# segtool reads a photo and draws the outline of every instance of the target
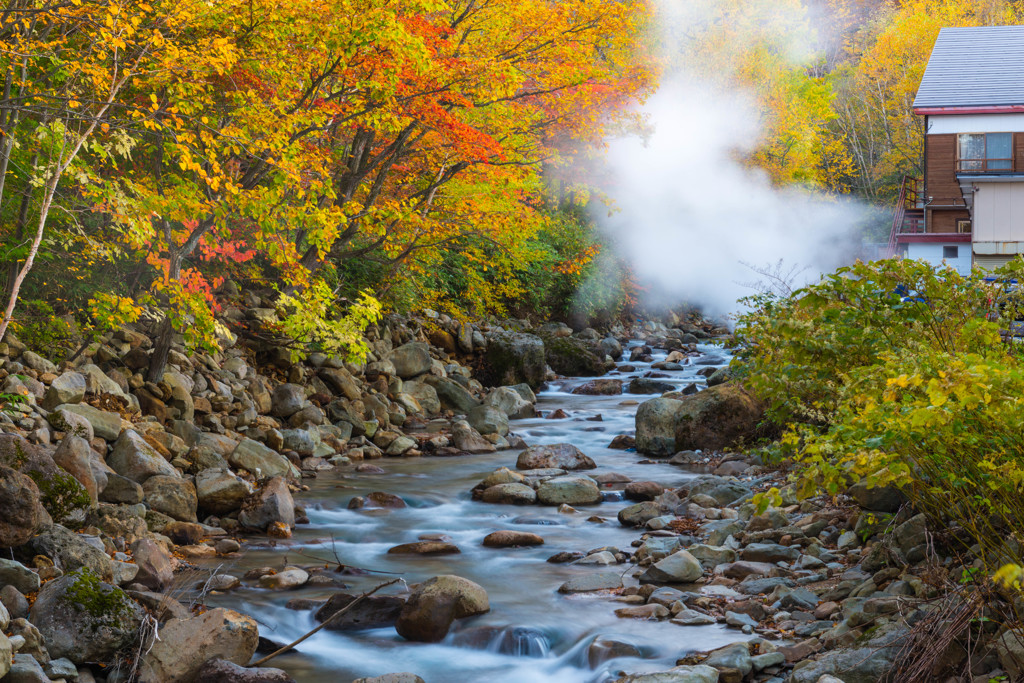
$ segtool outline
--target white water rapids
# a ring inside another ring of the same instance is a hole
[[[608,568],[546,563],[546,558],[560,551],[583,551],[613,545],[629,553],[641,531],[620,526],[615,514],[629,502],[611,492],[600,505],[580,507],[577,514],[559,514],[554,507],[497,505],[470,500],[470,490],[489,473],[502,466],[514,468],[518,450],[455,458],[388,458],[375,461],[387,474],[361,474],[346,470],[322,473],[295,502],[306,507],[311,524],[298,526],[292,539],[270,547],[250,546],[238,562],[221,568],[237,576],[254,567],[315,566],[317,557],[335,566],[334,551],[345,565],[399,573],[409,585],[440,574],[456,574],[481,584],[490,595],[490,613],[457,621],[443,643],[429,644],[406,642],[391,627],[345,633],[325,629],[268,665],[286,669],[300,683],[335,683],[393,672],[414,672],[430,683],[596,683],[615,679],[621,672],[664,671],[689,652],[716,648],[744,637],[737,631],[718,626],[678,626],[670,623],[616,618],[614,609],[624,606],[605,595],[561,595],[556,588],[571,577]],[[556,383],[539,395],[538,408],[545,412],[561,407],[570,417],[559,421],[536,418],[512,421],[511,428],[531,445],[570,442],[597,461],[598,468],[587,474],[617,472],[636,480],[652,480],[672,487],[695,475],[663,461],[644,465],[637,453],[606,448],[615,435],[633,432],[636,404],[654,396],[584,396],[569,393],[588,378],[575,378]],[[260,622],[261,636],[288,643],[316,626],[312,610],[292,610],[284,605],[294,598],[325,599],[339,588],[307,587],[282,593],[246,585],[229,593],[209,596],[209,602],[251,615]],[[440,556],[386,555],[388,547],[416,540],[422,534],[445,534],[462,550],[461,554]],[[697,370],[728,363],[728,354],[717,346],[700,345],[701,357],[659,379],[683,387],[692,382],[704,383]],[[546,542],[540,547],[507,549],[483,548],[483,536],[504,528],[540,534]],[[589,664],[588,647],[599,636],[633,644],[642,655]],[[409,507],[395,510],[347,510],[349,499],[380,490],[400,495]],[[371,574],[341,577],[352,594],[362,593],[393,575]],[[625,380],[650,372],[650,363],[632,362],[636,370],[607,375]],[[632,574],[627,563],[609,568]],[[606,519],[603,524],[586,520],[594,514]],[[664,359],[666,353],[655,351],[655,361]],[[625,585],[636,585],[635,579],[625,576]],[[384,590],[399,592],[400,584]]]

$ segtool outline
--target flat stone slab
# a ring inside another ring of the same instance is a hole
[[[615,572],[594,572],[596,573],[577,576],[565,582],[559,587],[558,592],[563,593],[575,593],[617,589],[623,586],[621,578],[619,574]]]

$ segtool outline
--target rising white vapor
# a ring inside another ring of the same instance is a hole
[[[779,262],[808,268],[802,277],[814,279],[851,259],[857,225],[864,220],[863,210],[852,202],[837,201],[797,189],[781,190],[772,186],[765,174],[744,165],[740,159],[756,148],[762,136],[759,112],[751,95],[704,81],[680,67],[665,77],[657,93],[642,107],[652,129],[648,137],[613,140],[606,160],[609,183],[604,189],[615,204],[612,214],[594,216],[650,293],[648,304],[668,306],[683,302],[700,305],[716,315],[738,310],[737,299],[753,292],[742,284],[758,277],[743,263],[761,265]],[[679,21],[681,14],[689,27],[699,23],[695,8],[713,9],[715,0],[705,0],[680,10],[677,2],[660,13],[665,21]],[[664,44],[679,48],[677,26],[665,26]],[[808,49],[794,45],[792,59],[805,59]]]

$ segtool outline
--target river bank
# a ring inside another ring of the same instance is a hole
[[[757,434],[756,402],[728,380],[724,330],[694,318],[615,329],[606,335],[549,324],[535,330],[467,325],[430,315],[416,320],[393,318],[371,333],[372,356],[360,367],[314,354],[304,363],[245,339],[218,357],[173,351],[171,369],[157,385],[141,378],[151,341],[144,330],[123,330],[87,351],[75,365],[59,368],[15,342],[0,346],[4,392],[25,398],[9,398],[0,436],[0,544],[11,549],[0,563],[0,652],[5,681],[363,681],[542,681],[866,683],[913,659],[913,642],[949,591],[925,553],[928,537],[922,520],[887,490],[850,491],[853,497],[796,501],[781,472],[720,443]],[[1012,668],[1012,642],[975,664],[984,676]],[[327,627],[263,667],[244,667],[326,622]],[[758,515],[751,497],[774,486],[783,489],[778,505]],[[357,596],[397,578],[396,583],[344,611]],[[268,314],[239,311],[245,321]]]

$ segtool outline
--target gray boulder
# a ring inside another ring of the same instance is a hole
[[[628,675],[619,679],[614,683],[719,683],[719,670],[702,664],[690,666],[679,666],[664,672],[660,672]]]
[[[17,561],[0,558],[0,586],[11,586],[21,593],[26,594],[36,592],[40,586],[40,576]],[[4,629],[7,625],[3,625],[0,630]]]
[[[712,387],[693,395],[683,397],[677,416],[675,435],[675,450],[719,450],[727,448],[744,439],[754,438],[764,414],[764,407],[737,383],[727,383]]]
[[[238,519],[240,523],[247,527],[264,530],[270,525],[276,522],[280,522],[293,529],[295,525],[294,502],[286,481],[281,477],[273,477],[264,484],[258,495],[248,502],[239,515]]]
[[[596,463],[572,444],[562,443],[545,446],[534,446],[526,449],[518,456],[516,468],[522,470],[554,468],[568,470],[592,469],[596,468]]]
[[[301,456],[306,457],[312,456],[320,442],[320,436],[319,431],[314,427],[309,428],[287,429],[280,431],[284,441],[283,449],[294,451]]]
[[[603,571],[601,572],[590,572],[571,578],[559,587],[558,592],[563,593],[576,593],[591,592],[603,590],[616,590],[623,586],[621,575],[614,571]]]
[[[870,487],[864,482],[859,482],[850,487],[847,492],[861,508],[875,512],[894,513],[907,502],[907,497],[895,487],[887,486]]]
[[[519,419],[533,417],[535,411],[533,403],[527,401],[515,388],[506,386],[496,388],[488,394],[484,401],[485,405],[498,409],[507,417],[511,419]]]
[[[608,356],[617,361],[623,356],[623,349],[621,343],[613,337],[606,337],[598,343],[598,351],[600,354]]]
[[[682,407],[681,401],[665,398],[656,398],[639,404],[635,418],[636,432],[636,447],[638,452],[651,455],[664,456],[670,455],[676,452],[675,443],[675,434],[678,414]]]
[[[483,435],[496,434],[500,436],[506,436],[509,432],[509,426],[508,417],[501,411],[496,408],[486,405],[478,405],[471,409],[467,415],[467,420],[472,427],[478,432]]]
[[[435,577],[424,582],[416,588],[402,609],[395,624],[396,631],[405,639],[421,642],[438,642],[444,638],[454,620],[488,612],[490,608],[486,591],[476,583],[458,576],[446,575]]]
[[[191,522],[197,522],[197,512],[198,500],[195,487],[192,483],[177,476],[157,475],[147,479],[143,484],[144,500],[148,507],[180,521]]]
[[[459,420],[454,423],[451,440],[453,446],[461,451],[472,454],[483,453],[489,453],[497,451],[495,445],[486,440],[474,429],[465,421]]]
[[[51,520],[40,502],[40,493],[34,481],[26,475],[8,467],[0,466],[0,547],[12,547],[19,546],[29,541],[36,532]]]
[[[267,667],[254,668],[242,666],[230,661],[218,658],[207,661],[198,671],[192,683],[295,683],[294,679],[286,672],[280,669]]]
[[[30,546],[34,553],[44,555],[52,559],[58,568],[67,574],[83,568],[89,569],[104,581],[111,581],[114,576],[110,559],[104,551],[102,542],[97,538],[74,533],[59,524],[54,524],[31,539]]]
[[[150,650],[142,662],[139,679],[140,683],[193,682],[206,662],[212,659],[223,659],[242,666],[248,664],[256,650],[259,639],[258,624],[251,618],[225,608],[216,608],[196,617],[171,619],[161,627],[158,640],[154,641]]]
[[[904,624],[893,622],[881,626],[872,632],[869,638],[857,642],[855,647],[839,649],[826,652],[816,660],[805,660],[797,664],[786,683],[817,683],[824,675],[834,675],[845,683],[876,683],[883,680],[906,645],[908,629]]]
[[[239,509],[253,492],[252,485],[234,474],[226,468],[215,468],[201,471],[195,477],[198,505],[207,513],[217,515],[224,515]]]
[[[735,643],[713,651],[703,662],[707,666],[720,670],[734,670],[739,672],[741,676],[745,676],[752,672],[753,666],[747,643]]]
[[[7,636],[0,631],[0,680],[7,675],[11,668],[13,656],[13,648],[11,643]]]
[[[524,333],[500,333],[490,336],[484,356],[484,369],[483,378],[486,383],[495,386],[509,385],[525,383],[536,389],[544,383],[546,374],[545,342],[539,337]]]
[[[349,400],[359,400],[361,397],[361,391],[358,383],[348,371],[342,368],[334,368],[322,367],[318,372],[319,376],[334,393],[343,396]]]
[[[44,638],[49,655],[54,658],[65,657],[78,665],[87,662],[109,662],[117,652],[136,641],[145,611],[119,588],[102,582],[96,574],[87,569],[79,569],[72,573],[50,582],[43,587],[31,609],[30,620],[39,630]]]
[[[62,440],[53,454],[54,463],[67,472],[79,482],[88,493],[93,503],[98,501],[99,488],[92,464],[92,451],[87,441],[79,436],[68,434]]]
[[[249,438],[243,438],[229,455],[228,460],[232,466],[248,471],[258,477],[272,477],[288,475],[292,473],[293,467],[286,458],[261,443]]]
[[[434,388],[441,406],[457,413],[467,414],[471,409],[480,403],[467,389],[457,382],[448,378],[442,378],[431,375],[426,375],[423,380]]]
[[[195,386],[191,379],[176,371],[166,371],[163,377],[163,381],[170,390],[170,397],[166,399],[165,403],[171,410],[172,417],[188,422],[193,421],[195,416],[194,400],[191,394]]]
[[[649,567],[640,577],[641,582],[688,583],[694,582],[703,575],[703,567],[695,557],[685,550],[679,550]]]
[[[434,387],[424,382],[416,381],[406,381],[403,386],[403,393],[407,394],[413,398],[419,405],[425,414],[430,417],[437,416],[441,410],[441,402],[437,392]]]
[[[31,351],[25,350],[20,357],[20,361],[26,366],[41,373],[49,373],[56,374],[58,368],[52,362]]]
[[[66,410],[62,407],[52,411],[47,415],[47,420],[54,430],[68,434],[73,434],[81,437],[87,441],[91,441],[95,435],[92,426],[86,418],[81,415]]]
[[[582,505],[599,503],[602,499],[601,492],[596,482],[589,477],[580,475],[568,475],[545,480],[538,486],[537,497],[540,502],[547,505]]]
[[[81,373],[69,371],[54,379],[47,391],[42,403],[42,407],[47,410],[51,410],[62,404],[74,404],[79,403],[84,399],[86,392],[86,379]]]
[[[138,568],[135,581],[151,590],[160,592],[166,590],[173,582],[173,569],[171,557],[162,546],[149,539],[138,539],[131,546],[133,557]]]
[[[271,415],[282,418],[287,418],[302,409],[306,403],[304,388],[296,384],[282,384],[275,387],[271,395]]]
[[[387,357],[395,368],[395,373],[402,379],[410,379],[426,373],[430,371],[432,362],[428,344],[421,342],[411,342],[394,349]]]
[[[107,459],[107,464],[117,473],[141,484],[150,477],[157,475],[178,476],[177,472],[171,464],[137,432],[129,429],[124,431],[116,440],[113,450]]]
[[[511,482],[494,485],[485,489],[482,494],[482,500],[487,503],[506,504],[531,504],[535,502],[537,498],[537,494],[532,487],[520,483]]]
[[[115,473],[107,473],[107,485],[102,490],[99,497],[102,502],[120,504],[136,504],[143,502],[144,494],[141,484]]]
[[[108,441],[115,441],[121,433],[122,419],[118,414],[100,410],[88,404],[82,403],[75,404],[62,404],[56,407],[55,410],[64,410],[80,416],[89,422],[95,435]]]

